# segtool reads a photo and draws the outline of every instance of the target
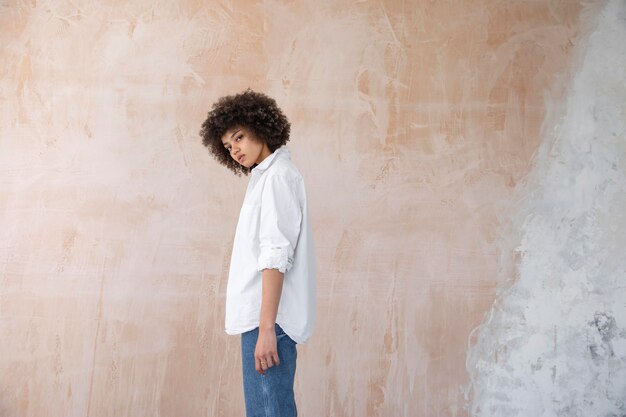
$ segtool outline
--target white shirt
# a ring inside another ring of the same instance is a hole
[[[262,296],[262,270],[266,268],[279,270],[284,273],[283,286],[276,321],[290,338],[301,344],[305,344],[314,330],[316,311],[316,261],[303,178],[291,160],[288,148],[284,144],[268,156],[252,170],[236,229],[228,280],[226,300],[225,329],[228,335],[239,334],[259,327]]]

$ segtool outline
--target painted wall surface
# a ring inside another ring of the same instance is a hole
[[[467,339],[494,301],[495,288],[514,273],[515,249],[503,238],[515,232],[510,216],[516,184],[527,175],[540,142],[547,109],[558,113],[565,105],[565,87],[574,71],[571,52],[596,14],[597,7],[568,0],[531,2],[469,1],[139,1],[29,1],[0,2],[0,416],[243,416],[239,339],[223,331],[225,289],[234,229],[247,182],[214,162],[202,146],[197,131],[216,98],[252,87],[274,96],[292,122],[291,152],[306,181],[318,262],[318,328],[309,343],[300,346],[295,395],[301,416],[464,416]]]
[[[584,53],[567,94],[565,115],[549,129],[536,157],[533,170],[518,190],[513,220],[520,260],[516,282],[501,292],[487,320],[478,328],[468,356],[468,372],[471,377],[472,416],[535,416],[626,416],[626,408],[626,174],[626,1],[611,0],[598,17],[595,30],[581,46]]]

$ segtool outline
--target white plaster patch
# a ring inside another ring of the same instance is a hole
[[[608,1],[598,20],[596,30],[589,38],[581,68],[575,76],[567,100],[566,114],[540,147],[533,172],[518,190],[518,203],[513,221],[520,234],[518,276],[514,284],[500,292],[489,316],[473,333],[467,361],[470,383],[467,391],[471,416],[582,416],[626,416],[626,241],[626,42],[626,3],[621,0]]]

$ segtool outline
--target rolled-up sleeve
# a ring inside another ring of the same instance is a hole
[[[296,186],[297,179],[292,180],[277,174],[267,179],[263,187],[259,231],[259,238],[260,252],[257,266],[259,271],[266,269],[277,269],[281,272],[285,273],[292,267],[295,248],[299,237],[302,218],[302,210],[298,197]]]

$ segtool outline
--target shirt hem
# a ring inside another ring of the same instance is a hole
[[[237,335],[253,330],[259,326],[259,322],[253,324],[236,328],[230,327],[225,327],[225,332],[229,335]],[[289,337],[298,344],[302,344],[303,345],[307,343],[310,337],[294,337],[289,333],[293,333],[288,329],[291,329],[291,326],[285,324],[278,321],[276,323],[280,326]]]

